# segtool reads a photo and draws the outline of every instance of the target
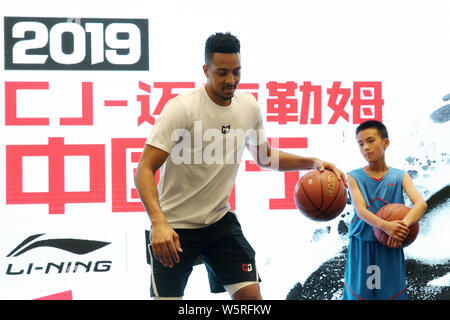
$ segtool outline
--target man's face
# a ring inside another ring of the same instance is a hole
[[[209,96],[216,104],[223,106],[227,106],[229,105],[240,80],[240,73],[241,69],[240,60],[240,53],[214,53],[210,62],[209,65],[204,65],[203,68],[207,80],[206,89]]]
[[[384,154],[385,149],[389,146],[389,139],[387,138],[383,139],[376,128],[368,128],[360,131],[357,135],[357,141],[359,145],[360,151],[364,158],[369,162],[374,162],[381,158]]]

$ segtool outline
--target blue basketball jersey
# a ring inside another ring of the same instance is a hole
[[[390,203],[404,203],[402,183],[404,174],[403,170],[390,167],[385,175],[381,180],[377,180],[369,176],[362,168],[354,170],[349,173],[357,183],[363,196],[368,210],[375,214],[383,206]],[[372,227],[360,218],[359,218],[355,208],[354,215],[349,226],[349,237],[353,236],[364,241],[377,241],[374,235]]]

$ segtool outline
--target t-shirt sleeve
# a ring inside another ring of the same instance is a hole
[[[179,142],[180,136],[188,130],[188,121],[184,106],[178,99],[168,102],[155,122],[155,124],[148,137],[146,143],[170,153],[173,147]]]

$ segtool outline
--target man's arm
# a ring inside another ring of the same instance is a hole
[[[320,160],[320,159],[312,157],[304,157],[292,154],[270,147],[270,145],[267,141],[260,145],[246,145],[252,156],[261,168],[267,168],[280,171],[293,171],[300,170],[317,169],[322,172],[325,168],[333,171],[339,179],[342,179],[346,187],[347,185],[347,180],[345,174],[336,168],[334,164]]]
[[[165,162],[169,154],[161,149],[146,144],[137,167],[136,173],[134,178],[136,187],[142,202],[151,220],[152,226],[152,246],[155,257],[165,266],[173,267],[173,261],[178,263],[179,259],[178,252],[182,252],[178,235],[169,225],[159,203],[159,199],[155,175],[157,171]]]

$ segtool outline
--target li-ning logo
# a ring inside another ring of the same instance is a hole
[[[64,261],[56,263],[52,262],[36,265],[36,262],[31,262],[24,266],[22,263],[12,263],[8,264],[6,275],[12,275],[32,274],[39,272],[46,274],[53,273],[75,273],[84,270],[86,273],[91,272],[106,272],[110,270],[112,261],[94,261],[90,260],[88,261]],[[33,241],[45,234],[35,234],[27,238],[15,248],[7,255],[8,258],[17,257],[33,249],[44,247],[51,247],[72,253],[78,255],[84,255],[93,252],[110,244],[110,242],[97,241],[81,239],[64,238],[54,239],[46,239],[37,241]]]
[[[92,252],[101,248],[111,243],[106,242],[96,241],[89,240],[77,239],[50,239],[37,241],[33,243],[28,245],[31,241],[45,234],[38,234],[30,236],[26,239],[20,244],[14,250],[9,253],[7,257],[16,257],[32,249],[40,247],[52,247],[67,251],[76,254],[81,255]]]

